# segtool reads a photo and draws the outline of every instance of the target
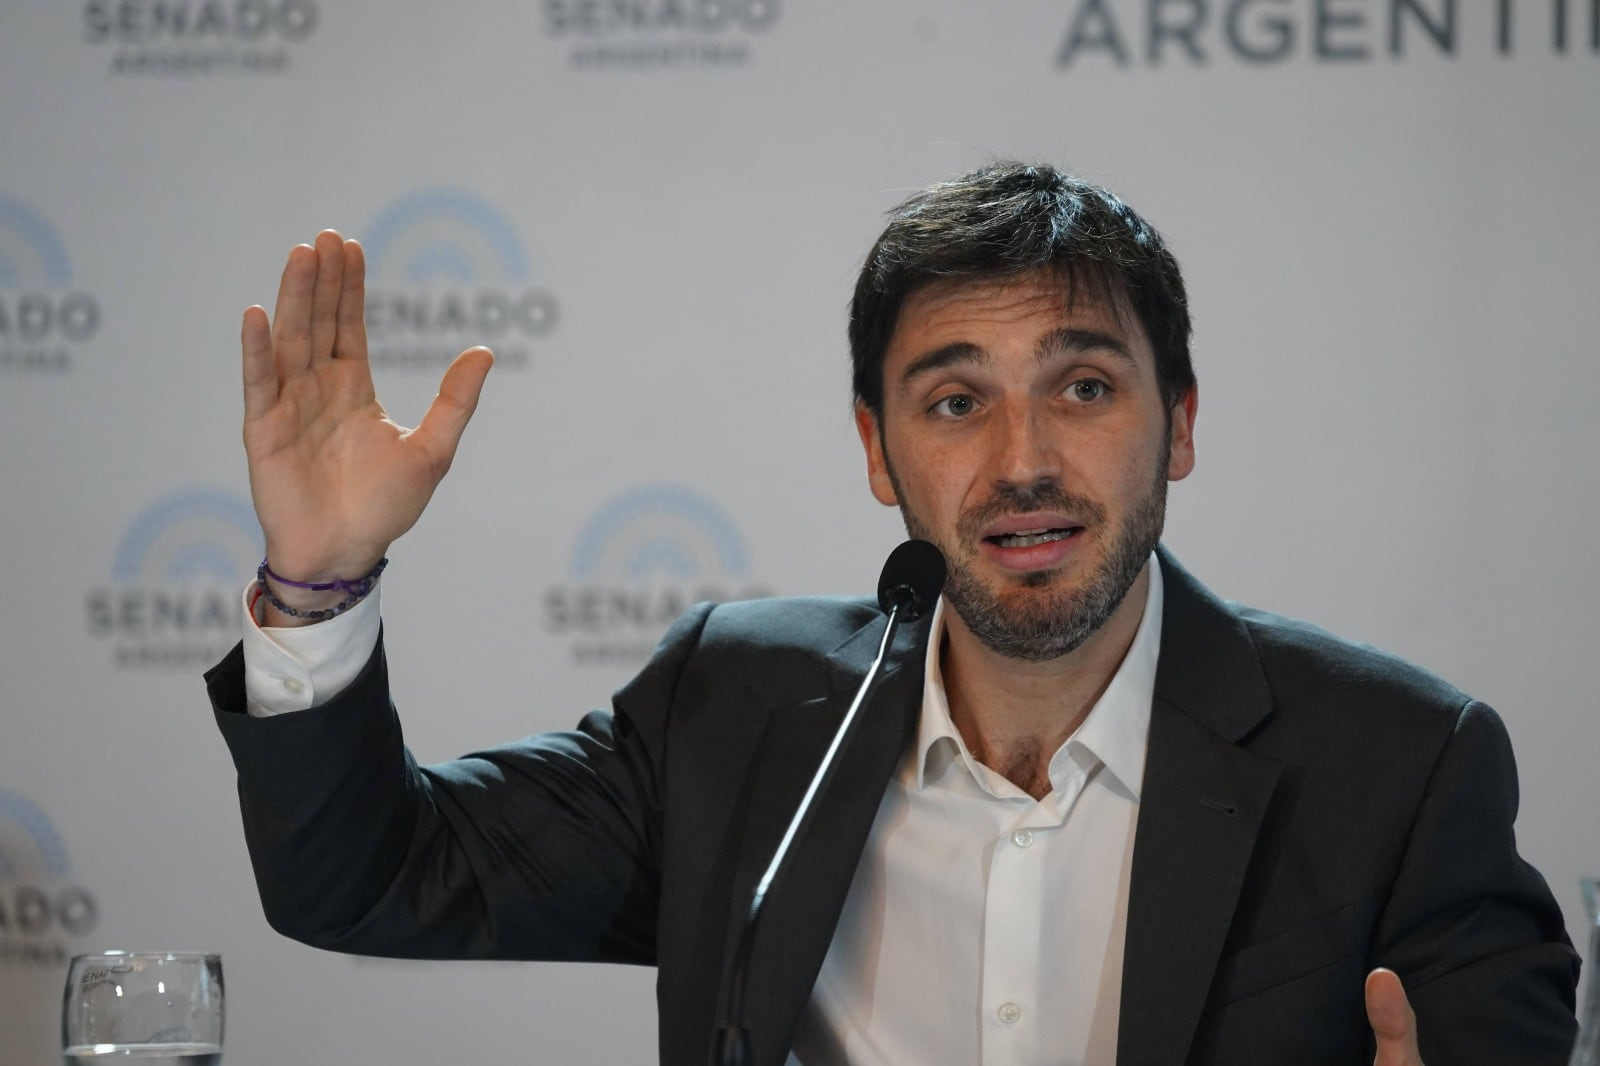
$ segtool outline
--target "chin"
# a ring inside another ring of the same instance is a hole
[[[1024,573],[1020,576],[1019,583],[1027,589],[1037,589],[1049,586],[1060,576],[1058,571],[1050,570],[1041,570]]]

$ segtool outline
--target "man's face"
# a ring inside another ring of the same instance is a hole
[[[932,541],[944,552],[951,574],[944,593],[968,629],[994,651],[1012,658],[1043,662],[1073,651],[1110,617],[1140,573],[1162,530],[1167,480],[1179,480],[1193,469],[1194,390],[1169,413],[1161,397],[1152,349],[1132,312],[1120,314],[1084,295],[1069,305],[1060,281],[1046,272],[1000,280],[939,282],[915,293],[904,304],[885,355],[882,422],[861,406],[856,413],[873,493],[881,503],[900,506],[910,535]]]

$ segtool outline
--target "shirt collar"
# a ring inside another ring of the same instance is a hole
[[[1142,617],[1136,635],[1110,683],[1077,730],[1052,758],[1050,769],[1053,782],[1063,759],[1077,746],[1099,763],[1137,800],[1141,790],[1156,670],[1159,655],[1164,591],[1160,564],[1153,552],[1148,561],[1149,578]],[[959,761],[983,784],[982,775],[952,722],[941,669],[939,651],[945,631],[946,600],[941,596],[933,615],[925,657],[923,698],[916,742],[902,776],[907,787],[919,790],[942,775],[952,762]]]

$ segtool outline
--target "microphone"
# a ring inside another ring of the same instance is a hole
[[[860,711],[879,685],[888,654],[901,622],[919,620],[935,604],[947,577],[945,560],[938,548],[925,540],[908,540],[897,547],[886,561],[879,580],[879,603],[888,618],[876,657],[836,733],[773,856],[754,891],[736,946],[732,966],[725,972],[723,990],[724,1013],[713,1043],[713,1066],[752,1066],[753,1053],[745,1020],[744,1003],[752,946],[765,899],[782,871],[794,839],[808,829],[818,796],[829,786],[841,753],[853,732]]]
[[[912,539],[900,544],[888,557],[880,577],[878,595],[880,607],[887,613],[893,614],[899,608],[899,619],[905,621],[917,621],[931,608],[945,584],[947,573],[945,560],[939,549],[928,541]]]

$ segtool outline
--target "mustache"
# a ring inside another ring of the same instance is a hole
[[[1037,511],[1059,511],[1070,515],[1085,524],[1105,523],[1106,515],[1104,507],[1092,498],[1066,490],[1056,483],[1046,481],[1024,487],[1002,484],[987,498],[964,511],[958,520],[958,530],[967,541],[977,539],[984,528],[999,518]]]

